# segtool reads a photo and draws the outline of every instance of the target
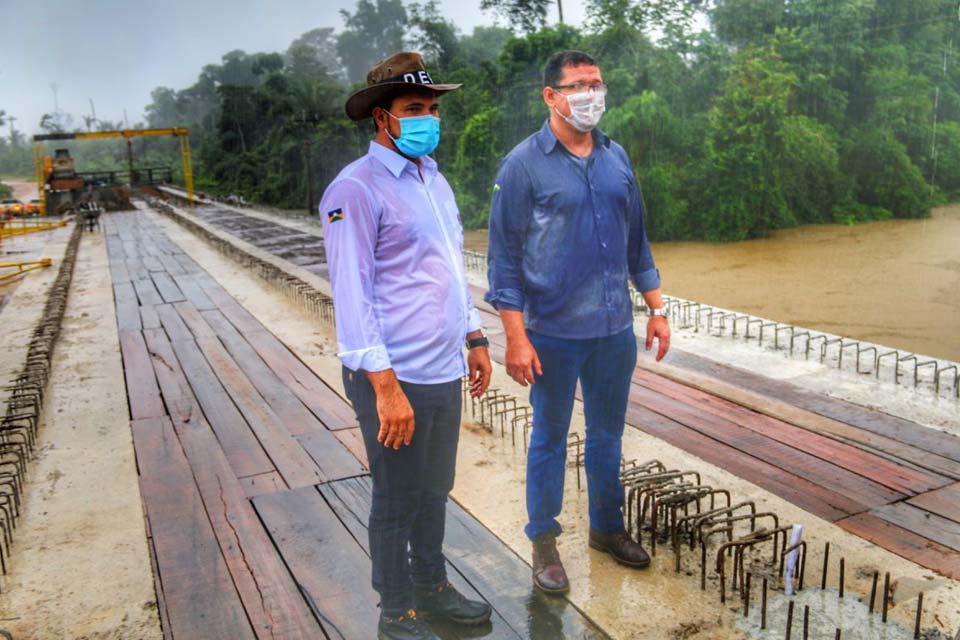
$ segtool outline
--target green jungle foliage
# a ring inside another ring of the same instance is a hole
[[[307,157],[312,167],[315,200],[342,167],[364,153],[373,132],[371,123],[354,124],[345,118],[342,105],[376,61],[403,48],[422,51],[436,81],[465,84],[441,100],[442,142],[435,156],[457,194],[465,227],[485,226],[494,176],[500,160],[513,146],[538,129],[548,114],[542,100],[541,70],[548,56],[563,48],[577,48],[595,55],[610,89],[601,128],[626,149],[644,193],[649,234],[656,240],[699,239],[726,241],[760,237],[776,229],[811,223],[851,223],[895,217],[927,217],[932,206],[960,196],[960,37],[955,0],[605,0],[587,0],[590,19],[582,28],[545,24],[549,0],[483,0],[482,5],[515,28],[481,27],[466,35],[432,2],[404,4],[403,0],[358,0],[354,12],[343,11],[344,31],[318,27],[301,35],[283,53],[228,52],[218,64],[205,65],[192,87],[154,89],[143,127],[189,126],[198,188],[283,207],[303,208],[307,200]],[[0,140],[0,172],[32,174],[31,155],[22,136]],[[138,139],[137,163],[180,165],[174,141]],[[124,161],[126,148],[105,143],[82,152],[85,171]],[[49,131],[66,126],[54,113],[41,125]],[[86,122],[87,127],[110,128],[112,123]]]

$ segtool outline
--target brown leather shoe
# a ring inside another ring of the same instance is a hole
[[[537,537],[533,542],[533,581],[535,586],[542,591],[549,594],[561,594],[570,590],[569,581],[562,565],[556,545],[556,533],[545,533]]]
[[[609,534],[602,534],[591,529],[589,536],[589,546],[594,549],[608,553],[619,563],[632,568],[644,568],[650,564],[650,557],[640,544],[633,540],[631,536],[625,531]]]

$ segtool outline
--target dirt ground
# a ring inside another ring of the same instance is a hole
[[[807,585],[819,582],[823,543],[831,542],[831,577],[826,593],[810,589],[811,597],[836,599],[836,563],[842,555],[846,562],[846,609],[822,605],[830,619],[819,620],[819,628],[831,630],[834,616],[843,618],[845,629],[860,628],[859,638],[910,638],[917,593],[922,587],[926,594],[923,626],[945,635],[960,626],[960,583],[948,580],[847,533],[737,477],[646,434],[630,429],[623,440],[626,459],[659,459],[670,468],[695,469],[702,473],[704,483],[729,489],[737,500],[754,499],[759,509],[776,511],[784,522],[804,523],[809,549]],[[572,467],[568,472],[562,523],[566,532],[560,539],[560,549],[573,586],[569,600],[618,639],[709,639],[783,637],[783,620],[773,617],[784,598],[771,594],[771,629],[764,633],[741,620],[734,607],[721,605],[714,579],[704,593],[699,590],[699,559],[687,552],[683,557],[684,572],[674,574],[672,552],[662,549],[648,571],[627,571],[606,556],[587,549],[586,540],[588,531],[586,493],[576,489],[576,476]],[[468,403],[462,432],[454,497],[523,558],[529,558],[529,544],[521,530],[526,519],[524,492],[525,459],[521,437],[512,445],[509,430],[504,438],[472,422]],[[170,220],[156,216],[167,233],[313,369],[335,386],[339,386],[340,370],[332,328],[299,311],[296,306]],[[868,597],[873,569],[890,572],[895,582],[891,624],[884,627],[858,622],[855,600]],[[522,400],[527,392],[508,379],[503,369],[495,364],[493,386]],[[573,429],[583,433],[582,411],[578,402],[573,422]],[[501,330],[495,326],[486,328],[491,333]]]
[[[67,638],[97,640],[161,637],[132,443],[106,254],[102,234],[91,234],[82,240],[61,334],[56,348],[43,419],[40,426],[36,457],[29,468],[22,515],[18,524],[9,575],[5,576],[0,604],[0,627],[11,631],[15,638],[54,639]],[[31,283],[25,283],[15,296],[30,293]],[[9,306],[0,317],[8,319]],[[33,304],[43,306],[39,295]]]

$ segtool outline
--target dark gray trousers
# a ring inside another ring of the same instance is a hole
[[[354,407],[364,439],[373,483],[372,504],[368,528],[373,587],[381,596],[383,614],[394,617],[405,613],[413,607],[413,587],[432,588],[446,581],[445,560],[442,551],[447,496],[453,486],[461,415],[461,383],[459,379],[446,383],[428,385],[400,383],[414,411],[415,429],[411,444],[396,450],[385,447],[377,441],[380,424],[377,412],[375,392],[363,372],[356,372],[343,367],[343,379],[346,392]]]

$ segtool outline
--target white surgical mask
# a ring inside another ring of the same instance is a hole
[[[605,110],[605,92],[597,91],[586,91],[565,97],[570,107],[571,115],[566,117],[554,107],[560,117],[580,132],[586,133],[592,131],[597,125]]]

